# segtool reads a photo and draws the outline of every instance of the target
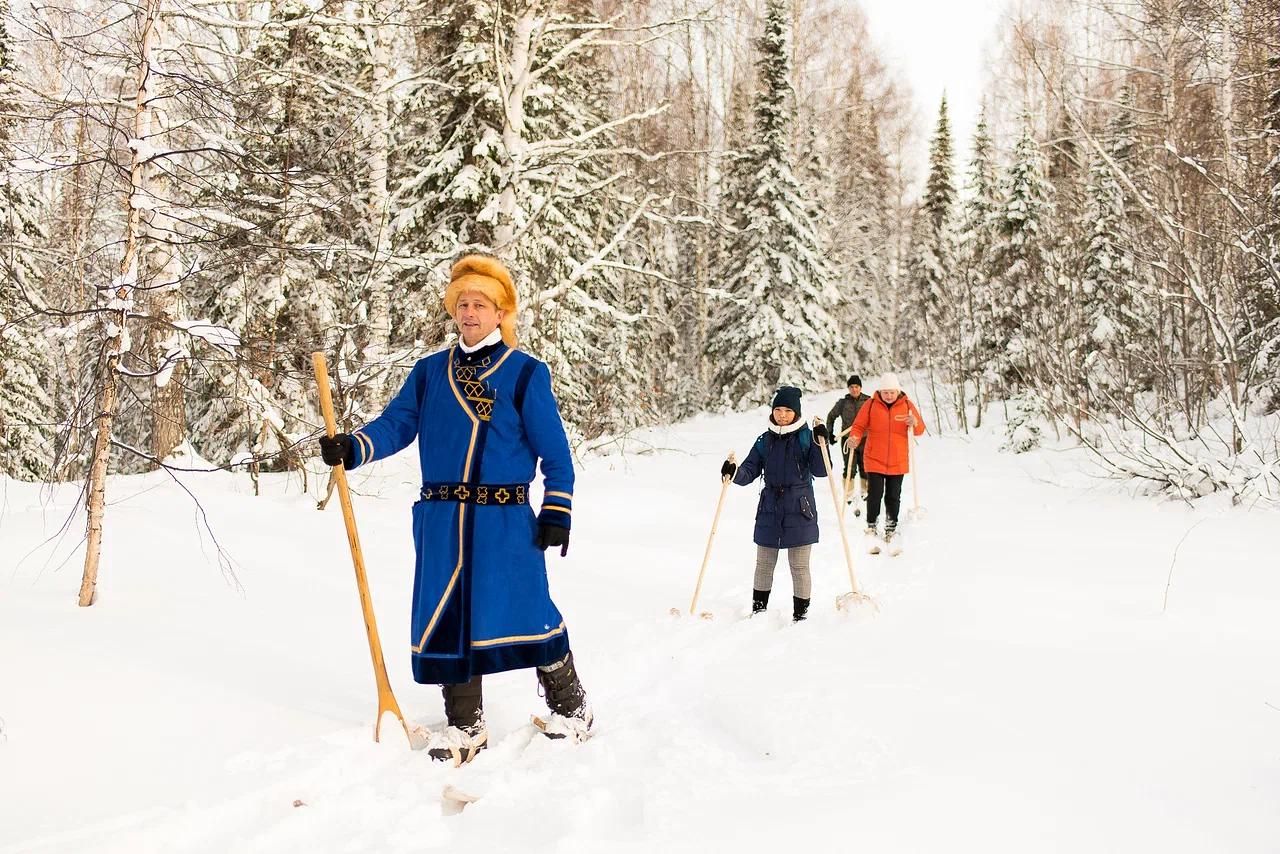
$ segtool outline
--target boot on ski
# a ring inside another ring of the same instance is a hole
[[[558,739],[568,738],[579,743],[590,737],[593,715],[577,673],[571,651],[565,657],[556,662],[536,668],[537,677],[551,714],[544,717],[534,716],[533,723],[547,738]]]
[[[442,690],[449,726],[443,730],[431,733],[425,748],[432,760],[452,762],[455,767],[472,761],[479,752],[487,747],[487,729],[483,715],[481,676],[476,676],[466,683],[442,686]]]

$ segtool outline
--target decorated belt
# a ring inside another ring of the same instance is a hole
[[[423,485],[419,497],[424,501],[448,501],[486,505],[527,505],[529,484],[469,484],[452,482],[454,483],[428,483]]]

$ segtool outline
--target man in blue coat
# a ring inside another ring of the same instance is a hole
[[[793,620],[805,620],[811,597],[810,554],[812,545],[819,540],[816,503],[812,481],[814,476],[826,476],[825,450],[814,439],[829,441],[829,432],[820,421],[813,431],[801,420],[801,390],[795,387],[782,385],[775,393],[767,431],[759,436],[740,467],[726,459],[721,468],[721,477],[732,477],[735,484],[746,486],[762,476],[764,481],[757,508],[753,540],[758,547],[753,589],[753,614],[766,610],[770,595],[779,550],[786,549],[793,582]]]
[[[482,675],[534,666],[553,715],[535,721],[549,737],[586,738],[593,719],[574,664],[565,623],[549,592],[543,551],[552,546],[567,554],[575,469],[546,364],[515,348],[516,291],[508,269],[495,258],[470,254],[454,264],[443,302],[459,330],[460,342],[416,362],[402,388],[380,416],[358,431],[320,440],[324,462],[350,469],[390,456],[417,440],[423,484],[412,514],[416,562],[410,640],[414,679],[420,683],[441,684],[449,727],[432,735],[427,747],[432,757],[462,764],[487,745],[481,685]],[[540,459],[544,483],[542,506],[534,516],[530,486]]]

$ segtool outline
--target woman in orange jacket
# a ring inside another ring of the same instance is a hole
[[[851,448],[856,446],[865,435],[864,468],[869,485],[866,534],[874,537],[883,497],[886,513],[884,536],[886,542],[892,539],[897,527],[903,478],[909,469],[908,429],[918,436],[925,432],[924,420],[916,407],[901,390],[896,374],[890,372],[881,376],[877,392],[859,411],[849,431]]]

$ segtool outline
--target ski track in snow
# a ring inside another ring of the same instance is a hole
[[[80,554],[59,565],[79,536],[78,519],[60,548],[40,547],[76,502],[76,488],[0,482],[0,852],[770,851],[807,845],[818,851],[1275,851],[1280,835],[1280,686],[1276,512],[1232,509],[1213,497],[1194,506],[1125,494],[1125,486],[1093,477],[1079,451],[998,454],[998,424],[967,437],[928,435],[918,444],[922,521],[910,522],[911,478],[903,487],[902,556],[865,554],[861,519],[846,515],[857,579],[880,613],[841,615],[833,603],[849,586],[826,483],[815,481],[823,538],[814,551],[811,619],[792,625],[786,557],[779,559],[770,611],[748,620],[754,553],[750,532],[758,487],[730,487],[699,604],[714,620],[669,616],[688,608],[719,491],[718,466],[730,448],[741,458],[764,426],[765,412],[703,417],[632,437],[625,453],[592,457],[580,466],[570,556],[548,558],[551,579],[597,719],[596,737],[580,746],[534,737],[527,716],[544,708],[530,670],[485,677],[491,747],[471,766],[454,771],[409,750],[393,717],[384,719],[380,745],[371,740],[376,695],[338,503],[318,514],[296,476],[264,476],[264,497],[252,498],[247,477],[218,474],[185,479],[202,500],[218,540],[232,554],[238,586],[223,578],[190,501],[161,474],[113,480],[97,606],[75,608]],[[434,727],[444,721],[438,688],[412,684],[405,647],[411,576],[410,514],[417,456],[410,450],[351,479],[389,677],[408,719]],[[484,796],[455,815],[442,807],[441,790],[449,781]],[[805,398],[807,416],[829,409],[833,393]],[[1161,607],[1176,548],[1167,613]]]

